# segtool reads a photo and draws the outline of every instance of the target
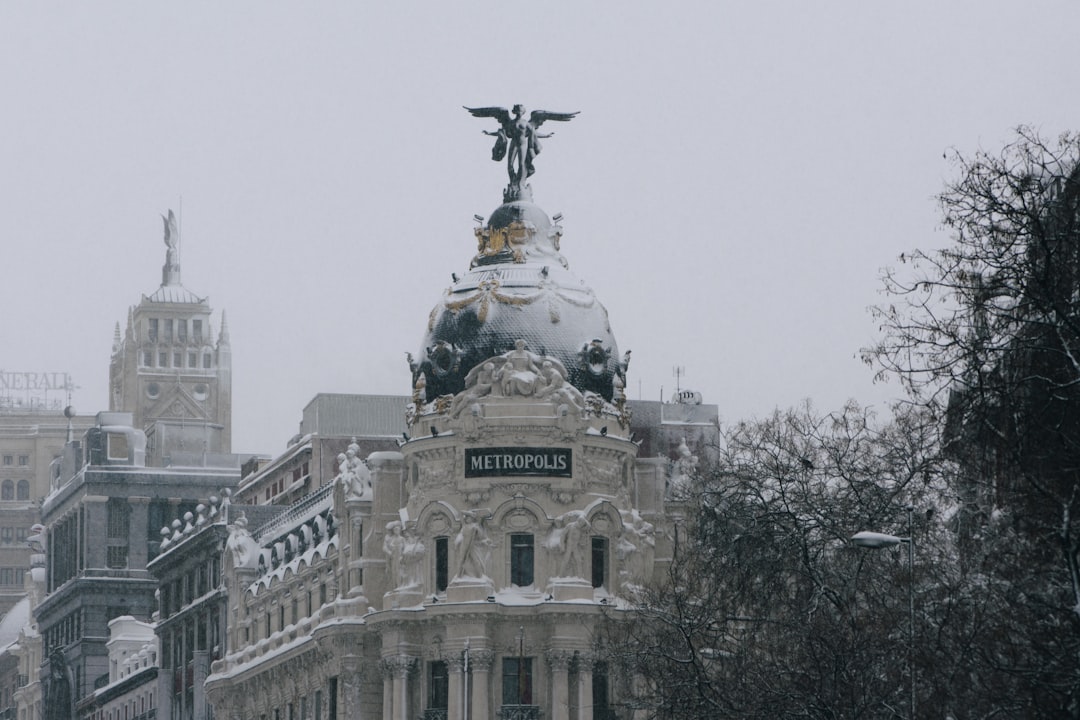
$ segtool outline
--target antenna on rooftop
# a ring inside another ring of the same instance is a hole
[[[673,366],[673,374],[676,379],[676,396],[681,391],[680,382],[681,377],[685,375],[685,366]]]

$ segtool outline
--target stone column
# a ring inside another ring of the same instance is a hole
[[[206,699],[204,684],[209,671],[210,657],[209,653],[205,650],[198,650],[193,653],[193,688],[194,692],[193,697],[193,708],[195,717],[199,717],[205,710],[207,700]]]
[[[363,716],[361,704],[361,688],[363,675],[360,657],[350,655],[343,658],[340,676],[340,701],[338,717],[353,720],[362,720]]]
[[[137,496],[128,498],[131,509],[129,520],[128,547],[128,568],[139,569],[145,568],[148,561],[148,509],[151,498]]]
[[[394,682],[395,700],[395,716],[397,720],[412,720],[409,715],[409,676],[416,664],[416,658],[400,655],[397,659],[397,664]]]
[[[410,720],[408,703],[409,685],[409,676],[416,663],[416,658],[404,655],[383,659],[384,675],[384,720]],[[389,704],[387,701],[388,687],[387,678],[389,682]],[[387,705],[390,709],[388,714]]]
[[[394,665],[390,659],[383,659],[380,664],[380,668],[383,680],[383,720],[394,720],[394,694],[393,690],[394,676]]]
[[[472,650],[470,654],[470,667],[472,671],[472,680],[471,697],[467,698],[471,714],[468,720],[489,720],[491,703],[490,680],[490,674],[495,658],[495,653],[490,650]]]
[[[569,668],[574,656],[572,650],[550,649],[546,653],[546,657],[550,670],[551,720],[571,720],[570,715]]]
[[[591,653],[578,653],[577,659],[578,697],[577,713],[574,720],[591,720],[593,707],[592,684],[592,673],[594,658]]]
[[[448,692],[448,720],[464,720],[463,713],[463,703],[465,688],[464,657],[460,654],[454,653],[449,657],[445,658],[449,675]]]

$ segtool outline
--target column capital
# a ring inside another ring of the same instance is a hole
[[[553,671],[567,672],[571,664],[575,658],[575,653],[573,650],[557,648],[550,648],[545,651],[545,657],[549,665]]]
[[[397,677],[404,678],[416,667],[418,660],[416,657],[404,655],[398,655],[383,658],[380,663],[380,669],[385,679]]]
[[[487,649],[476,649],[469,651],[470,666],[476,671],[485,673],[490,672],[495,660],[495,655],[494,651]]]

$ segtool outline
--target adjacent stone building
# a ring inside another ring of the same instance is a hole
[[[51,463],[61,455],[66,440],[82,433],[93,424],[94,416],[77,415],[70,407],[65,413],[62,398],[70,387],[70,378],[64,373],[22,373],[0,372],[0,615],[6,613],[25,596],[24,579],[31,566],[31,551],[27,541],[35,524],[39,523],[41,501],[51,490]],[[30,394],[31,387],[52,389],[54,399]]]
[[[124,337],[117,326],[110,369],[110,411],[100,413],[80,436],[70,432],[60,458],[51,463],[49,491],[41,504],[45,597],[35,606],[41,675],[39,695],[43,720],[69,720],[77,716],[109,720],[156,713],[158,654],[119,675],[109,652],[110,625],[123,635],[148,626],[158,608],[158,581],[146,568],[167,541],[184,534],[199,512],[200,501],[237,487],[240,461],[231,454],[231,365],[228,335],[223,325],[215,340],[210,323],[210,305],[180,284],[176,221],[171,212],[165,220],[166,260],[159,289],[130,311]]]

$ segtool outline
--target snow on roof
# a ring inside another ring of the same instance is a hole
[[[23,596],[0,621],[0,648],[5,649],[9,647],[18,639],[20,631],[26,626],[30,624],[30,600],[29,596]]]

